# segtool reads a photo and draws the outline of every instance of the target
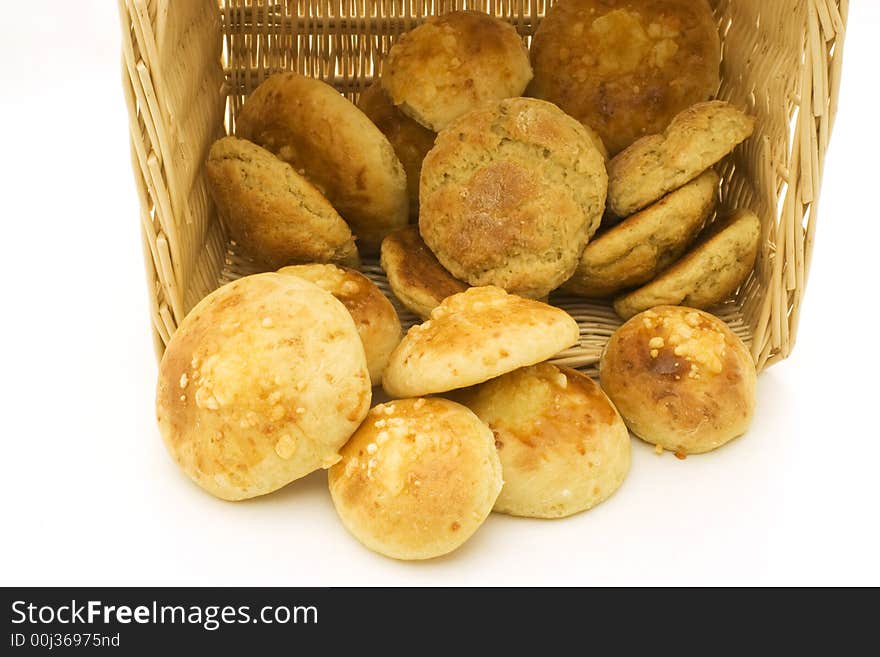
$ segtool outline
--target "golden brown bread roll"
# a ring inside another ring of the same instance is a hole
[[[263,148],[244,140],[233,137],[225,137],[212,144],[205,166],[205,174],[210,193],[233,239],[246,255],[262,266],[273,268],[296,262],[341,262],[357,264],[358,256],[353,237],[347,225],[318,190],[288,165]]]
[[[396,400],[376,406],[342,451],[342,460],[329,471],[329,487],[334,504],[345,528],[365,546],[381,554],[398,559],[428,559],[451,552],[471,537],[489,514],[502,486],[501,468],[491,432],[470,410],[458,404],[440,398]]]
[[[236,120],[236,134],[266,148],[291,165],[319,189],[351,227],[358,240],[358,247],[367,252],[377,252],[383,236],[408,222],[408,202],[404,169],[387,139],[365,114],[332,87],[318,80],[289,72],[272,75],[259,85],[245,101]]]
[[[266,273],[246,277],[223,286],[203,299],[185,318],[169,343],[160,364],[156,406],[160,431],[171,456],[195,483],[221,499],[239,500],[269,493],[319,468],[327,468],[340,458],[338,452],[370,409],[371,391],[364,350],[350,314],[331,294],[297,277]]]
[[[722,100],[697,104],[677,114],[663,133],[646,136],[633,144],[613,158],[608,166],[608,208],[618,216],[625,217],[643,208],[690,181],[718,162],[752,134],[756,120]]]
[[[464,292],[448,297],[432,311],[430,320],[411,328],[391,356],[383,378],[383,388],[391,397],[408,397],[443,392],[473,385],[518,368],[547,360],[578,341],[579,330],[576,322],[563,310],[540,302],[508,294],[498,287],[473,287]]]
[[[417,27],[401,36],[391,48],[385,61],[382,85],[393,104],[422,125],[434,131],[439,131],[466,113],[485,103],[521,95],[532,76],[527,49],[512,25],[485,13],[476,11],[455,11],[439,16],[433,16]]]
[[[680,454],[695,454],[715,449],[745,432],[750,424],[755,404],[756,368],[748,349],[723,321],[707,313],[693,308],[661,305],[631,318],[612,335],[601,357],[600,376],[602,388],[613,402],[631,431],[643,440]]]
[[[551,104],[534,99],[512,98],[474,110],[441,132],[423,164],[420,187],[421,203],[419,225],[422,238],[444,267],[457,278],[473,285],[494,285],[523,296],[540,299],[571,277],[586,243],[599,226],[604,208],[607,180],[604,160],[583,126]]]
[[[596,383],[584,374],[571,369],[545,363],[522,368],[464,391],[458,398],[489,426],[493,433],[501,462],[504,485],[494,508],[498,512],[531,517],[558,518],[589,509],[608,498],[622,483],[630,467],[630,439],[626,426],[614,407]]]
[[[678,112],[693,104],[714,97],[719,85],[720,41],[710,7],[705,0],[559,0],[548,11],[535,33],[531,49],[534,77],[527,94],[556,103],[566,112],[597,131],[613,156],[644,135],[661,132]]]

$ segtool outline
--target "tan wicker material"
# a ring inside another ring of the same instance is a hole
[[[222,0],[123,0],[119,0],[123,37],[123,84],[129,111],[133,164],[141,205],[140,214],[156,348],[159,355],[189,308],[220,284],[249,272],[248,264],[235,254],[206,192],[201,166],[212,141],[235,128],[235,117],[246,95],[273,71],[294,70],[323,79],[353,99],[371,81],[396,36],[418,24],[424,16],[464,8],[485,10],[512,22],[527,41],[552,1],[538,0]],[[848,0],[713,0],[723,46],[721,97],[748,109],[758,117],[757,133],[722,165],[722,212],[739,207],[751,207],[762,219],[763,243],[754,272],[731,301],[714,310],[749,344],[759,370],[787,356],[793,347],[812,249],[823,162],[836,110]],[[595,364],[608,337],[620,322],[608,305],[555,296],[552,301],[569,311],[581,325],[581,345],[560,355],[560,362],[587,369]],[[390,295],[382,270],[368,261],[364,271]],[[402,312],[405,324],[416,319]]]

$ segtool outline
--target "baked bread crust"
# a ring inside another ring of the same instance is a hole
[[[297,277],[266,272],[236,280],[209,294],[184,318],[165,350],[159,369],[156,404],[159,429],[171,456],[194,482],[213,495],[226,500],[239,500],[269,493],[317,469],[329,467],[339,459],[338,451],[359,425],[369,409],[371,391],[364,350],[350,313],[331,294]]]
[[[434,558],[453,551],[473,535],[489,514],[502,486],[501,467],[491,432],[472,412],[465,407],[443,398],[397,400],[375,406],[342,451],[342,458],[328,473],[330,493],[342,523],[350,533],[368,548],[389,557],[408,560]]]
[[[717,448],[745,432],[750,424],[755,404],[756,372],[754,362],[746,346],[720,319],[697,309],[674,306],[662,306],[644,312],[629,320],[614,333],[607,344],[600,361],[600,385],[614,404],[631,431],[643,440],[680,454],[702,453]]]
[[[266,148],[291,165],[319,189],[351,227],[357,238],[358,247],[365,252],[376,252],[386,233],[408,222],[408,203],[405,172],[389,141],[367,116],[332,87],[318,80],[289,72],[272,75],[259,85],[246,100],[236,120],[236,134]]]
[[[622,318],[626,319],[646,309],[660,305],[684,305],[702,309],[725,301],[745,280],[753,269],[760,243],[761,227],[759,218],[748,210],[739,210],[727,219],[710,227],[708,234],[680,260],[648,284],[617,299],[614,303],[615,310]]]
[[[421,25],[402,35],[390,49],[384,64],[382,85],[392,103],[417,122],[433,131],[439,131],[468,112],[485,103],[521,95],[533,76],[526,46],[511,24],[482,12],[474,11],[455,11],[443,15],[430,17]]]
[[[589,509],[608,498],[624,481],[630,466],[630,437],[624,422],[599,386],[584,374],[568,368],[544,363],[510,372],[463,392],[460,399],[492,430],[502,466],[504,486],[494,507],[495,511],[512,515],[543,518],[559,518]]]
[[[694,105],[677,115],[663,133],[644,137],[614,157],[609,164],[608,208],[617,216],[626,217],[650,204],[693,179],[725,157],[739,144],[753,134],[755,119],[723,101],[711,101]]]
[[[558,104],[564,111],[597,131],[611,154],[616,154],[643,136],[661,132],[676,114],[690,105],[713,98],[719,86],[720,41],[710,7],[705,0],[560,0],[549,10],[536,31],[530,48],[534,75],[527,94]]]
[[[432,310],[438,306],[446,297],[465,291],[469,286],[452,276],[440,263],[421,238],[417,226],[412,225],[392,233],[383,240],[380,263],[386,274],[389,286],[396,297],[404,306],[423,319],[428,319]]]
[[[303,177],[268,151],[247,141],[230,136],[222,138],[212,145],[205,166],[205,173],[211,195],[233,239],[246,255],[260,265],[273,268],[296,262],[337,262],[358,263],[358,255],[350,229],[323,195]]]
[[[448,297],[432,311],[430,320],[412,327],[390,357],[383,380],[383,388],[391,397],[407,397],[438,393],[474,385],[518,368],[546,360],[579,341],[579,329],[574,319],[561,309],[536,301],[508,294],[498,287],[472,287],[465,292]]]
[[[586,243],[598,227],[603,214],[607,182],[604,159],[582,125],[548,102],[526,98],[512,98],[474,110],[438,134],[435,145],[423,162],[420,190],[421,204],[419,226],[422,238],[450,274],[472,285],[496,285],[513,293],[532,298],[542,298],[571,277]]]

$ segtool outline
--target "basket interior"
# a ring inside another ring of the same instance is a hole
[[[813,225],[811,209],[817,192],[822,150],[827,141],[834,101],[826,69],[824,90],[815,89],[816,71],[809,58],[810,30],[814,23],[821,42],[832,53],[843,24],[836,1],[713,0],[713,8],[722,42],[721,85],[718,95],[757,116],[757,133],[717,167],[721,177],[719,217],[739,207],[751,208],[762,220],[762,244],[754,272],[729,301],[713,309],[750,347],[760,369],[786,355],[793,340],[800,297],[803,292]],[[552,2],[544,0],[219,0],[219,11],[200,18],[195,10],[189,20],[166,21],[167,43],[180,46],[167,55],[172,73],[176,61],[191,58],[205,62],[195,79],[200,87],[217,85],[221,91],[215,108],[217,129],[202,137],[201,155],[190,162],[191,187],[182,203],[184,220],[176,229],[181,247],[169,251],[180,286],[178,305],[167,310],[164,329],[169,335],[188,309],[220,284],[255,271],[254,267],[236,252],[210,202],[198,169],[212,140],[224,132],[234,132],[237,115],[247,95],[271,73],[292,70],[324,80],[354,101],[381,71],[384,56],[398,36],[431,15],[463,8],[486,11],[512,23],[527,43]],[[553,295],[550,301],[571,313],[581,326],[581,345],[560,355],[559,361],[588,370],[595,365],[607,338],[620,323],[609,304]],[[822,122],[810,123],[817,129],[804,133],[797,115],[804,105],[804,89],[812,90],[813,110],[827,108],[823,142]],[[819,166],[798,167],[790,169],[800,150],[811,148],[819,153]],[[391,296],[378,262],[366,261],[364,271]],[[221,48],[222,71],[204,54],[212,48]],[[417,320],[398,306],[405,326]],[[823,20],[819,6],[834,13]],[[180,6],[194,3],[168,3],[179,13]],[[162,263],[161,253],[153,253],[153,261]],[[162,15],[153,18],[161,28]]]

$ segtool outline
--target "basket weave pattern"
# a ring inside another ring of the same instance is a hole
[[[190,308],[220,284],[252,271],[229,241],[208,195],[201,167],[212,141],[235,128],[235,118],[246,96],[272,72],[292,70],[325,80],[354,100],[381,70],[381,62],[397,37],[431,15],[464,8],[485,11],[511,22],[529,40],[552,0],[252,0],[119,0],[123,39],[123,87],[129,111],[133,166],[138,190],[153,332],[158,355]],[[713,5],[722,40],[721,87],[719,95],[757,116],[757,132],[718,168],[723,177],[720,214],[739,207],[750,207],[762,220],[762,244],[754,272],[730,301],[713,310],[748,342],[759,370],[787,356],[793,347],[813,243],[822,167],[836,110],[848,0],[714,0]],[[557,362],[585,368],[594,366],[609,335],[621,322],[607,304],[554,296],[551,301],[571,312],[581,327],[581,345],[560,355]],[[367,262],[364,271],[387,292],[387,284],[378,264]],[[416,319],[402,310],[404,325]]]

